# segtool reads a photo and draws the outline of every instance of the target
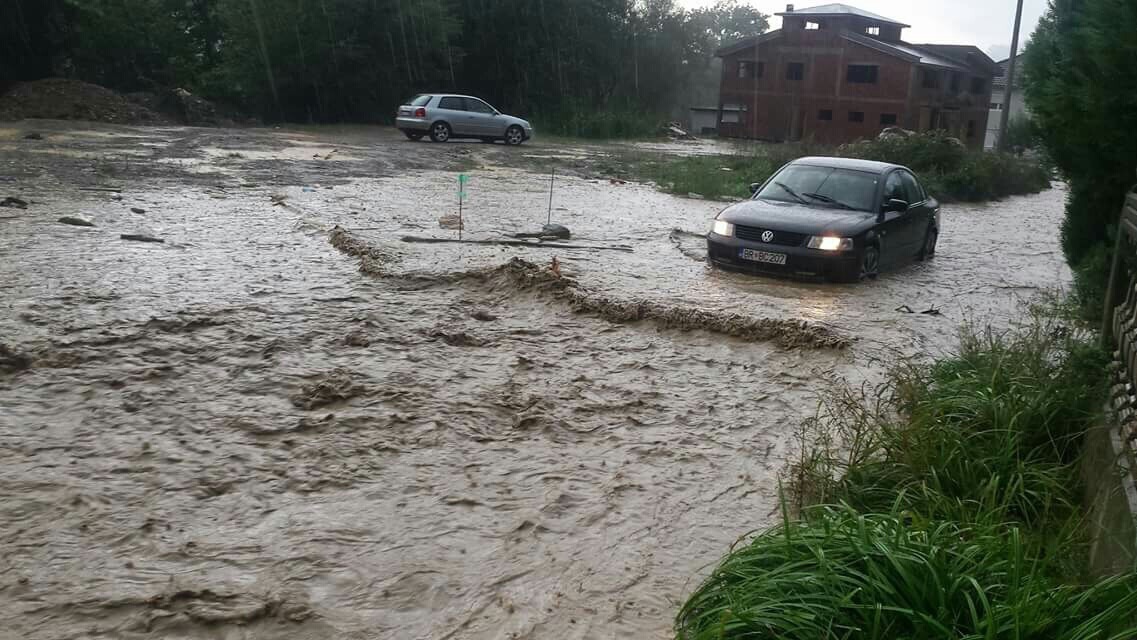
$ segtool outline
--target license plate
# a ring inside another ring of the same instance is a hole
[[[766,263],[778,265],[785,265],[787,260],[787,254],[778,253],[774,253],[746,248],[740,248],[739,253],[740,258],[746,260]]]

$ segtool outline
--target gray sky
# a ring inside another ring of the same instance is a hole
[[[905,41],[917,43],[972,44],[985,51],[995,48],[996,59],[1005,57],[1009,50],[1016,4],[1016,0],[846,0],[844,3],[911,25],[903,34]],[[1046,9],[1047,0],[1025,0],[1020,43],[1025,42]],[[784,11],[787,2],[783,0],[742,0],[768,14]],[[714,0],[677,0],[680,5],[690,8],[714,4]],[[827,4],[826,0],[792,0],[798,8]],[[780,28],[780,18],[773,17],[771,27]]]

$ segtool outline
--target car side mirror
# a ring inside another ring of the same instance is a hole
[[[906,212],[909,207],[909,203],[904,200],[894,198],[886,201],[883,207],[883,212],[887,213],[890,212]]]
[[[752,196],[756,194],[762,186],[761,183],[751,183],[749,186],[749,191]]]

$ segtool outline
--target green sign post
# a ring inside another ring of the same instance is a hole
[[[459,188],[458,193],[459,213],[459,222],[458,227],[460,241],[462,239],[463,223],[463,201],[466,196],[465,187],[469,180],[469,176],[465,174],[459,174],[458,178]]]

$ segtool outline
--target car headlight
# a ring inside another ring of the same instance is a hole
[[[716,219],[713,223],[712,228],[712,232],[718,235],[725,236],[734,236],[734,225],[725,221]]]
[[[812,236],[807,246],[812,249],[818,249],[824,251],[841,251],[850,250],[854,247],[852,238],[843,238],[828,236]]]

